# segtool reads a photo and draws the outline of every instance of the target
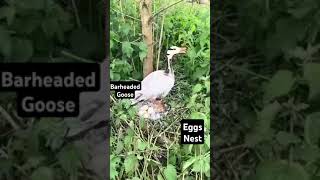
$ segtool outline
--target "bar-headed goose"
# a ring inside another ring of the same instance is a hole
[[[175,81],[174,71],[172,68],[172,64],[171,66],[173,56],[177,54],[182,54],[186,53],[186,48],[176,47],[178,46],[172,46],[167,52],[166,56],[167,62],[167,66],[165,70],[158,70],[151,73],[145,77],[141,83],[141,90],[135,92],[135,97],[132,101],[132,105],[142,101],[160,99],[168,95],[174,85]]]

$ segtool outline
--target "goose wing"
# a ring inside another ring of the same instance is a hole
[[[161,96],[166,96],[170,91],[174,85],[174,76],[171,74],[166,74],[164,70],[159,70],[151,73],[146,77],[145,77],[141,83],[141,90],[135,92],[135,100],[138,101],[145,100]]]

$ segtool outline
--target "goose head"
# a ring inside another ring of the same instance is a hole
[[[171,60],[174,55],[179,54],[185,54],[187,49],[188,48],[183,47],[171,46],[167,52],[167,56],[168,60]]]

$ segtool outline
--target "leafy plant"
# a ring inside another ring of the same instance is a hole
[[[0,62],[85,62],[100,61],[105,58],[104,46],[105,42],[104,33],[104,12],[102,8],[103,1],[98,0],[82,1],[36,0],[4,0],[0,2]],[[82,166],[83,161],[87,158],[86,148],[74,143],[66,141],[65,135],[67,130],[67,126],[63,119],[55,118],[19,118],[16,114],[15,95],[10,93],[1,92],[0,97],[1,120],[0,125],[0,179],[6,180],[13,179],[22,179],[33,180],[46,179],[50,180],[61,179],[93,179],[92,175],[88,173],[86,167]]]
[[[318,58],[319,30],[319,23],[317,22],[319,2],[314,0],[297,1],[293,0],[282,1],[276,0],[270,0],[260,1],[250,0],[237,2],[227,1],[223,10],[216,9],[219,29],[216,33],[219,39],[217,52],[221,52],[216,65],[220,72],[215,71],[217,79],[214,85],[218,100],[212,100],[218,109],[214,113],[219,114],[216,131],[217,154],[216,167],[226,166],[225,170],[216,175],[228,179],[319,179],[318,171],[319,149],[318,134],[316,130],[319,108],[318,84],[317,75],[320,71]],[[236,157],[243,153],[240,160]],[[238,159],[234,162],[230,163],[231,159]]]
[[[154,43],[155,53],[154,66],[162,70],[166,63],[165,52],[171,46],[182,46],[188,48],[188,53],[184,56],[177,57],[173,62],[176,79],[176,83],[172,91],[165,101],[171,108],[167,116],[159,121],[153,122],[149,120],[139,118],[136,108],[130,106],[130,102],[123,100],[116,100],[111,96],[112,101],[111,108],[112,132],[111,143],[111,174],[113,179],[122,179],[126,178],[137,179],[157,179],[161,180],[188,179],[210,179],[210,151],[210,100],[209,96],[210,88],[209,68],[210,64],[210,50],[209,41],[210,37],[209,16],[210,12],[208,6],[193,5],[190,3],[182,2],[168,9],[154,17]],[[138,11],[139,2],[128,0],[130,1],[111,1],[111,37],[110,41],[111,47],[111,68],[110,72],[111,80],[142,80],[142,67],[147,47],[143,41],[141,35],[140,19]],[[205,123],[205,143],[200,145],[180,145],[180,119],[203,119]],[[154,6],[153,13],[155,14],[166,7],[164,1],[153,1]],[[171,0],[166,3],[171,4]]]

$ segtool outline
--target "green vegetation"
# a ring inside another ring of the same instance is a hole
[[[273,179],[290,180],[294,179],[305,180],[314,180],[320,178],[319,169],[319,159],[320,155],[319,142],[319,117],[320,83],[318,79],[320,74],[319,49],[320,36],[319,11],[320,3],[316,0],[280,0],[245,0],[240,1],[225,1],[224,3],[215,5],[215,12],[214,25],[217,29],[215,36],[218,40],[216,44],[218,57],[214,64],[215,68],[213,75],[215,80],[213,84],[215,94],[213,99],[215,119],[215,134],[214,179],[268,180]]]
[[[139,118],[135,108],[130,106],[130,102],[123,100],[116,100],[112,95],[111,119],[112,123],[111,140],[111,179],[156,179],[161,180],[186,179],[210,179],[210,137],[209,133],[210,121],[210,99],[209,95],[210,89],[209,73],[210,59],[210,25],[209,21],[210,15],[209,6],[181,2],[155,16],[154,23],[154,69],[163,69],[166,63],[165,52],[171,46],[188,46],[188,54],[178,57],[173,63],[176,79],[175,87],[165,99],[171,108],[167,116],[159,122],[147,120]],[[147,46],[144,42],[141,35],[141,27],[138,1],[129,0],[113,1],[111,3],[111,37],[110,41],[111,51],[111,68],[110,72],[111,80],[142,80],[143,70],[143,60],[146,55]],[[180,145],[180,122],[184,118],[205,119],[205,145]],[[170,1],[154,0],[153,15],[174,2]]]
[[[105,43],[103,27],[104,20],[103,7],[103,1],[94,0],[74,2],[76,1],[48,0],[34,0],[30,1],[20,0],[5,0],[0,2],[0,62],[62,62],[71,61],[82,62],[102,60],[105,55]]]
[[[105,50],[103,1],[99,0],[64,1],[62,0],[5,0],[0,2],[0,62],[80,62],[101,61],[105,56],[104,48]],[[95,179],[92,174],[88,172],[86,168],[83,164],[83,160],[88,157],[84,147],[81,147],[77,144],[68,142],[65,137],[67,126],[61,118],[21,118],[17,116],[15,100],[15,94],[1,92],[0,97],[0,180],[38,180]]]

